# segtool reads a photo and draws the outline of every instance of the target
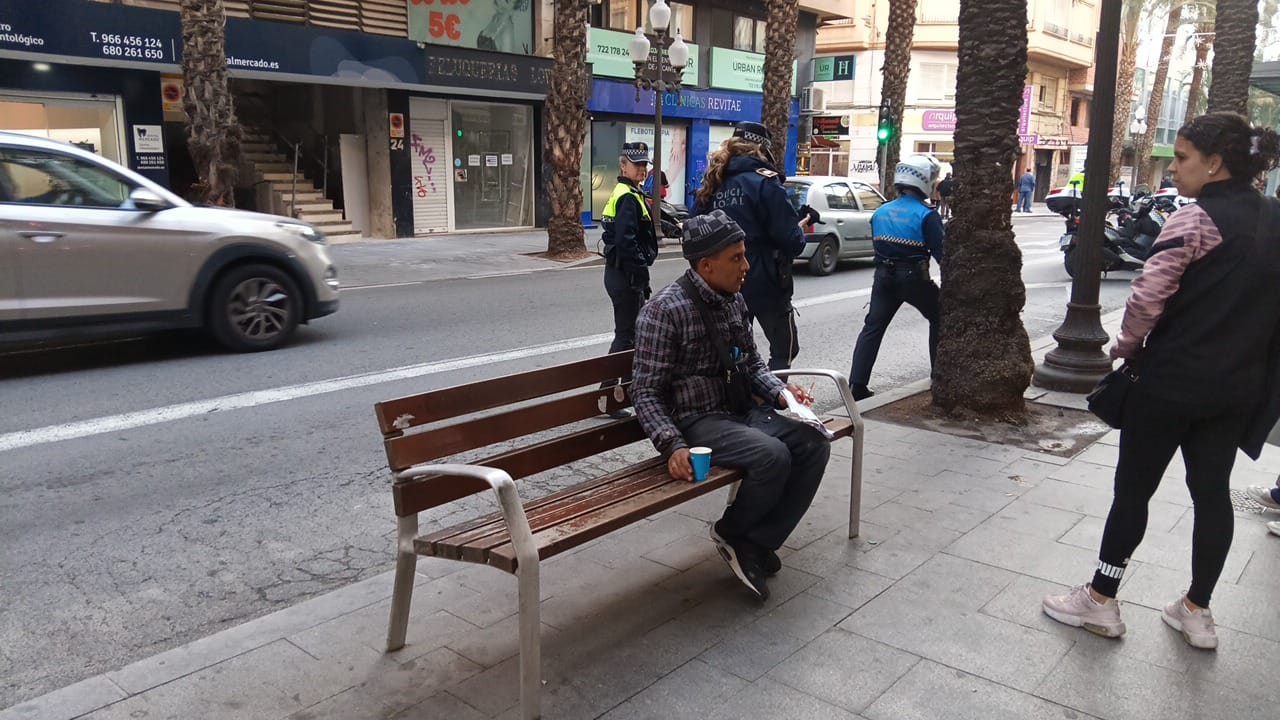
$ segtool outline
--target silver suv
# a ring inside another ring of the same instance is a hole
[[[0,132],[0,346],[177,328],[204,328],[223,346],[236,351],[270,350],[285,343],[299,324],[337,311],[339,282],[321,231],[296,219],[229,209],[193,206],[152,181],[95,154],[64,143],[16,133]]]

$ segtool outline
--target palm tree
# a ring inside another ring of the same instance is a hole
[[[1189,86],[1186,110],[1184,116],[1184,124],[1189,122],[1200,113],[1200,102],[1203,91],[1203,82],[1208,60],[1208,54],[1213,44],[1214,34],[1214,18],[1212,8],[1198,5],[1195,10],[1197,18],[1194,34],[1191,39],[1195,46],[1195,61]]]
[[[933,376],[932,396],[935,406],[948,413],[1018,421],[1026,415],[1023,394],[1029,385],[1034,368],[1028,337],[1020,315],[1027,295],[1021,277],[1022,262],[1011,224],[1012,168],[1019,152],[1017,124],[1027,66],[1027,3],[1023,0],[963,0],[960,8],[956,104],[954,218],[948,225],[942,273],[940,339]]]
[[[1217,0],[1217,9],[1215,21],[1215,37],[1236,38],[1230,42],[1215,44],[1212,68],[1212,81],[1209,88],[1207,111],[1233,111],[1248,116],[1249,79],[1254,59],[1256,36],[1259,16],[1257,0]]]
[[[761,121],[772,133],[775,157],[781,162],[786,153],[787,132],[790,119],[791,90],[798,18],[798,0],[766,0],[765,4],[767,15],[766,26],[762,117]]]
[[[185,91],[183,102],[187,120],[188,149],[194,163],[198,178],[195,188],[200,202],[229,207],[234,204],[234,189],[239,166],[242,131],[236,116],[233,99],[229,89],[225,49],[225,20],[222,0],[180,0],[180,17],[184,45],[182,64]]]
[[[884,54],[882,89],[882,105],[887,103],[894,120],[884,156],[885,160],[884,167],[880,168],[882,192],[891,200],[896,194],[892,182],[892,173],[900,157],[902,120],[907,85],[909,77],[914,26],[916,21],[917,0],[890,0]]]
[[[1111,140],[1111,163],[1108,182],[1112,182],[1119,178],[1123,156],[1124,144],[1132,110],[1133,88],[1139,40],[1138,27],[1144,8],[1144,0],[1124,0],[1119,66],[1116,83],[1114,126],[1115,130]]]
[[[1145,132],[1135,148],[1135,163],[1139,168],[1138,183],[1150,182],[1155,162],[1151,156],[1162,107],[1164,93],[1175,37],[1181,24],[1183,4],[1179,3],[1173,5],[1168,12],[1157,68],[1154,78],[1146,112],[1147,123]]]
[[[586,67],[588,0],[555,0],[554,66],[545,108],[546,125],[545,160],[549,166],[547,189],[550,211],[548,223],[548,256],[556,258],[571,258],[583,256],[586,252],[581,218],[582,196],[580,170],[586,131]]]

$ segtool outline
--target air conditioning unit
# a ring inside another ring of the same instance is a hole
[[[822,112],[826,110],[825,95],[823,89],[810,86],[802,89],[800,97],[800,110],[803,112]]]

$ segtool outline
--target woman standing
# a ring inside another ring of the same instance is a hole
[[[1125,359],[1136,376],[1124,408],[1113,502],[1104,529],[1097,570],[1091,583],[1045,598],[1041,607],[1050,618],[1111,638],[1126,632],[1115,597],[1129,559],[1146,532],[1148,504],[1176,450],[1181,449],[1194,510],[1191,580],[1187,593],[1165,606],[1162,619],[1196,648],[1213,649],[1218,643],[1209,603],[1232,542],[1234,517],[1228,483],[1238,446],[1255,458],[1280,413],[1278,377],[1280,343],[1280,207],[1253,188],[1254,178],[1280,164],[1280,141],[1273,129],[1253,128],[1242,115],[1221,112],[1198,116],[1178,131],[1170,173],[1180,194],[1199,199],[1170,216],[1141,275],[1135,282],[1111,357]]]

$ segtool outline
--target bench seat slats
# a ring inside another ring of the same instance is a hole
[[[571,396],[435,429],[388,439],[385,444],[390,468],[401,469],[558,427],[597,416],[603,412],[630,406],[629,398],[620,402],[614,399],[614,389],[591,390]],[[606,402],[602,410],[600,403],[602,399]]]
[[[738,471],[715,468],[707,480],[696,484],[673,480],[667,475],[665,463],[656,458],[629,467],[599,479],[571,487],[527,504],[526,511],[541,560],[548,558],[663,510],[736,481],[741,476]],[[498,512],[416,538],[415,549],[419,554],[485,563],[508,572],[515,572],[517,564],[505,523]],[[838,438],[851,436],[854,424],[846,417],[823,418],[827,426]]]
[[[579,388],[609,379],[629,376],[631,371],[632,350],[503,377],[475,382],[377,403],[375,409],[381,431],[385,435],[394,435],[411,428]]]

